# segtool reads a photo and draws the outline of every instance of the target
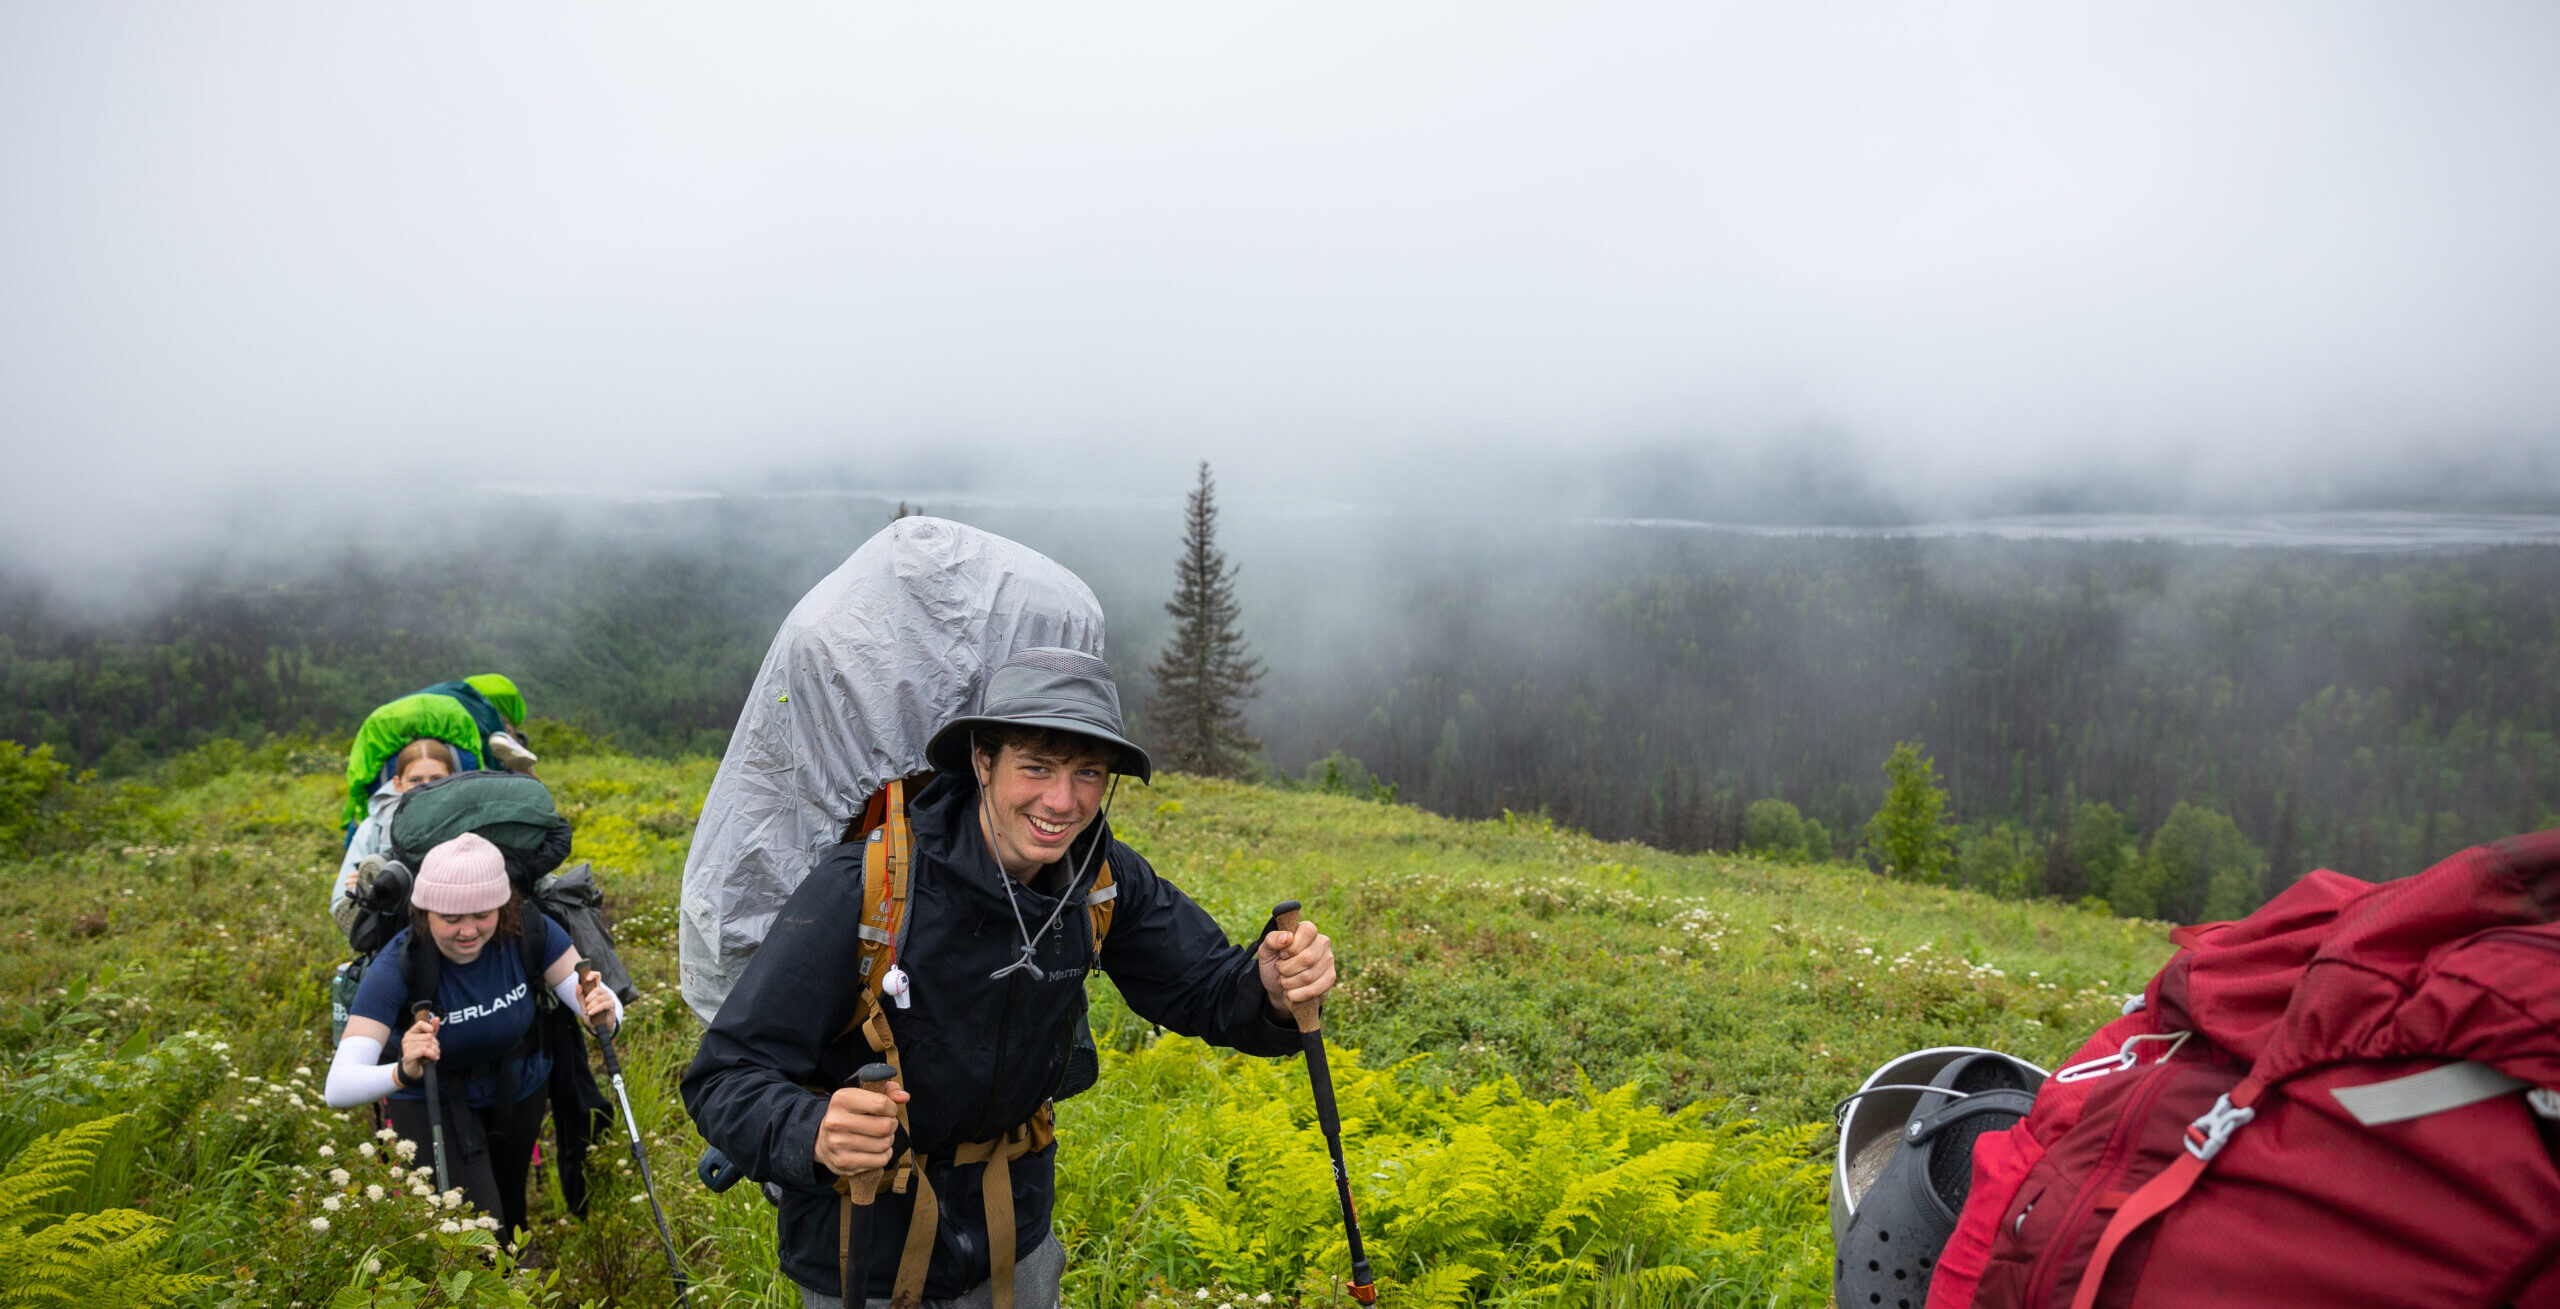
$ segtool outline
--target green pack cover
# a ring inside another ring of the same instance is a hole
[[[462,679],[465,684],[479,692],[487,702],[497,709],[507,724],[520,727],[525,720],[527,712],[525,701],[514,683],[504,675],[485,673],[472,675]]]
[[[360,727],[350,752],[346,776],[349,791],[341,813],[342,826],[361,822],[383,765],[414,740],[437,739],[480,756],[485,748],[479,725],[461,703],[449,695],[420,692],[386,703],[370,713]]]
[[[349,799],[342,808],[341,825],[349,829],[363,818],[368,801],[384,764],[414,739],[438,739],[470,751],[481,768],[495,767],[486,738],[510,728],[520,728],[526,715],[525,699],[510,678],[486,672],[431,686],[377,708],[360,728],[348,764]]]

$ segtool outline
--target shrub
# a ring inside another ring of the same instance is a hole
[[[62,794],[71,785],[72,769],[54,759],[51,744],[41,744],[30,750],[14,741],[0,740],[0,851],[22,851],[32,847],[44,830],[55,823]]]
[[[599,738],[575,724],[564,720],[538,717],[528,719],[519,729],[525,744],[545,762],[558,762],[611,750],[610,742]]]
[[[1742,825],[1742,848],[1746,852],[1785,862],[1793,862],[1802,855],[1806,842],[1805,821],[1794,805],[1781,799],[1763,799],[1752,803],[1745,809]]]
[[[1311,764],[1304,770],[1300,785],[1323,794],[1340,794],[1382,803],[1393,803],[1397,793],[1396,785],[1382,782],[1357,758],[1338,749]]]
[[[1947,795],[1938,784],[1934,763],[1914,742],[1900,742],[1883,765],[1889,781],[1886,800],[1866,826],[1865,841],[1889,875],[1931,883],[1942,881],[1952,857],[1954,829],[1946,813]]]
[[[2228,817],[2205,807],[2179,802],[2152,837],[2140,860],[2119,879],[2119,893],[2108,898],[2127,916],[2166,918],[2181,921],[2208,921],[2244,916],[2256,903],[2257,874],[2264,857]]]

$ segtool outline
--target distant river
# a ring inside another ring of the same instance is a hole
[[[1651,518],[1585,519],[1593,526],[1675,531],[1721,532],[1768,537],[1928,538],[1986,537],[2005,540],[2110,541],[2153,541],[2194,545],[2309,549],[2351,553],[2430,553],[2467,551],[2509,545],[2560,545],[2560,515],[2380,511],[2295,513],[2233,516],[2116,514],[2014,516],[1884,527],[1778,526]]]

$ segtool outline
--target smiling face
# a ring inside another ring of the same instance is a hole
[[[425,914],[430,933],[439,952],[447,959],[457,964],[468,964],[474,961],[496,933],[501,913],[499,909],[474,914],[456,915],[429,912]]]
[[[982,833],[1007,874],[1026,882],[1044,867],[1058,860],[1099,814],[1110,775],[1113,756],[1102,748],[1086,749],[1078,738],[1064,736],[1027,745],[1001,744],[992,755],[982,751],[972,757],[985,798],[981,808]]]

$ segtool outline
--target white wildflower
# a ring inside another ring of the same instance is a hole
[[[484,1230],[495,1231],[500,1224],[495,1216],[484,1214],[473,1220],[473,1224]]]
[[[369,1257],[365,1260],[364,1267],[365,1272],[369,1274],[379,1274],[382,1270],[381,1260],[377,1257]]]
[[[462,1229],[461,1225],[455,1220],[448,1219],[439,1223],[437,1230],[442,1233],[450,1235],[459,1233]]]
[[[336,1152],[333,1146],[328,1144],[323,1144],[318,1147],[316,1152],[319,1157],[324,1159],[334,1157]]]
[[[417,1152],[416,1142],[405,1139],[399,1139],[392,1147],[393,1151],[402,1161],[413,1160]]]
[[[368,1141],[358,1145],[357,1149],[359,1154],[366,1159],[372,1159],[376,1154],[376,1148],[372,1142]]]
[[[389,1142],[397,1139],[396,1129],[386,1126],[374,1133],[374,1139],[385,1142]]]
[[[345,1170],[341,1168],[332,1168],[329,1173],[329,1177],[332,1184],[343,1188],[351,1184],[351,1175]]]
[[[444,1191],[439,1197],[439,1202],[448,1209],[457,1207],[462,1203],[463,1193],[458,1187]]]
[[[380,1201],[385,1198],[385,1189],[378,1184],[369,1184],[365,1189],[364,1194],[367,1199],[373,1201]]]
[[[310,1220],[309,1225],[314,1232],[323,1233],[327,1232],[330,1228],[329,1220],[325,1217],[315,1216]]]
[[[306,1079],[312,1076],[312,1070],[308,1065],[296,1067],[293,1075],[299,1079]],[[325,1145],[322,1150],[327,1151]]]
[[[339,1195],[329,1195],[322,1198],[321,1206],[325,1211],[336,1212],[342,1208],[343,1201]]]

